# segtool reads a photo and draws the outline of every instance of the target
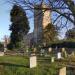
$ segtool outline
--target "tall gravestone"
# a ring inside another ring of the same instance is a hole
[[[55,58],[56,57],[51,57],[51,62],[53,63]]]
[[[61,59],[62,57],[61,56],[61,52],[58,52],[57,55],[57,59]]]
[[[67,53],[65,48],[62,48],[62,51],[63,57],[67,57]]]
[[[37,57],[35,56],[31,56],[30,59],[30,68],[33,68],[37,66]]]

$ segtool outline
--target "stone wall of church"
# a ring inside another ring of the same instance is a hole
[[[43,14],[42,10],[34,10],[34,39],[35,43],[38,43],[42,37],[41,33],[42,35],[42,24],[43,18]],[[35,8],[39,8],[41,6],[37,5],[36,4]]]
[[[36,39],[34,39],[36,43],[37,43],[42,40],[43,34],[43,30],[50,22],[51,24],[50,15],[50,10],[48,10],[44,12],[44,10],[34,10],[34,38]],[[44,3],[42,6],[37,5],[39,6],[34,6],[37,8],[48,8],[48,5],[47,7]]]
[[[43,33],[43,29],[50,23],[51,23],[50,16],[51,12],[50,14],[50,10],[48,10],[44,12],[44,10],[34,10],[34,28],[33,33],[31,33],[26,36],[25,35],[26,44],[28,45],[32,44],[32,40],[34,44],[38,44],[38,43],[42,42]],[[42,6],[38,5],[35,5],[35,8],[48,8],[48,5],[47,7],[44,3]]]

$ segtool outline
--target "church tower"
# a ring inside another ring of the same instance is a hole
[[[50,23],[51,23],[50,14],[51,16],[50,10],[43,11],[45,10],[41,8],[47,8],[49,7],[44,4],[40,5],[35,5],[34,10],[34,41],[37,45],[37,43],[42,41],[43,31],[44,28]],[[40,9],[41,9],[41,10],[40,11]]]

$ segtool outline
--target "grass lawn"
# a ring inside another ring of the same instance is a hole
[[[45,64],[47,63],[45,63],[41,62],[43,63],[38,62],[38,64],[36,68],[30,68],[32,69],[24,67],[20,66],[21,67],[12,65],[14,64],[21,65],[29,65],[29,58],[28,57],[18,56],[1,56],[0,59],[0,75],[49,75],[49,72],[53,70],[54,72],[55,70],[55,68],[53,65],[54,68],[50,69],[51,68],[47,65]],[[1,63],[6,63],[2,65],[1,64]],[[43,60],[43,57],[42,58]],[[41,58],[40,57],[40,59],[41,59]],[[8,63],[10,64],[7,64]],[[49,65],[50,65],[50,64],[49,63]]]
[[[21,66],[16,66],[18,65],[22,65],[26,66],[29,65],[29,57],[23,56],[1,56],[0,59],[0,75],[56,75],[57,71],[57,68],[61,67],[57,65],[60,64],[56,61],[53,63],[51,63],[51,60],[49,56],[49,58],[45,57],[38,57],[37,66],[36,68],[30,68],[32,69]],[[4,63],[2,66],[1,63]]]
[[[18,64],[27,65],[29,61],[28,57],[18,56],[1,56],[0,59],[0,63],[7,63]]]

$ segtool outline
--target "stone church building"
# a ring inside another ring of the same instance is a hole
[[[44,4],[40,5],[35,5],[34,10],[34,28],[33,32],[26,35],[25,38],[25,44],[29,46],[38,44],[38,43],[42,41],[43,30],[50,22],[51,24],[50,14],[51,16],[50,10],[45,10],[47,11],[43,10],[39,10],[37,9],[43,8],[47,8],[49,7]]]

